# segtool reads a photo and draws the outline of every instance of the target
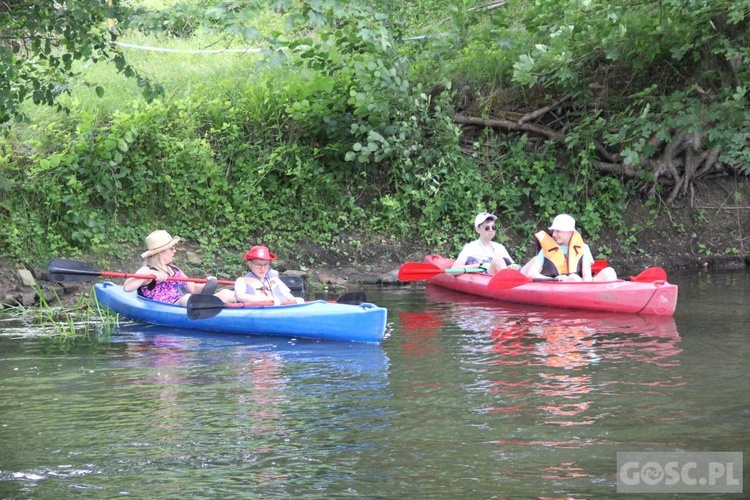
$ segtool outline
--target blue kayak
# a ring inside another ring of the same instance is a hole
[[[356,305],[333,303],[321,300],[289,305],[245,307],[223,309],[214,317],[202,319],[189,319],[185,307],[146,299],[134,293],[125,292],[122,287],[110,282],[95,284],[96,299],[101,306],[130,319],[141,322],[179,328],[252,335],[267,335],[329,340],[380,343],[385,333],[387,310],[369,303]]]

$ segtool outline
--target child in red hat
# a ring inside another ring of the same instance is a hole
[[[235,301],[240,302],[259,302],[272,301],[276,305],[285,302],[294,302],[301,303],[305,300],[294,296],[290,290],[279,277],[279,273],[271,268],[271,261],[276,260],[276,255],[270,252],[267,247],[258,245],[253,247],[243,255],[243,259],[248,262],[249,272],[243,277],[238,278],[235,283]]]

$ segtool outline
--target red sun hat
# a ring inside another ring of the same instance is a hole
[[[242,258],[246,261],[255,260],[253,259],[276,260],[276,255],[270,252],[266,246],[253,246],[250,250],[243,254]]]

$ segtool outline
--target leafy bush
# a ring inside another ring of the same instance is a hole
[[[595,169],[598,145],[609,147],[633,166],[654,154],[649,140],[677,128],[705,131],[705,144],[721,149],[721,161],[747,166],[748,115],[744,86],[721,84],[723,78],[742,83],[747,70],[740,64],[732,74],[720,68],[745,53],[742,42],[746,2],[669,1],[635,5],[625,2],[516,2],[486,10],[483,2],[436,0],[424,2],[258,2],[253,0],[208,8],[204,2],[186,1],[175,10],[135,19],[181,48],[213,44],[211,29],[223,33],[222,47],[259,39],[266,57],[250,56],[127,53],[132,64],[158,81],[168,82],[170,92],[151,104],[133,99],[139,90],[113,76],[101,101],[98,90],[82,81],[63,102],[70,115],[43,115],[32,105],[21,114],[35,117],[35,123],[6,127],[0,139],[0,243],[9,255],[53,256],[84,251],[113,252],[115,243],[141,244],[144,235],[159,226],[196,241],[208,252],[230,252],[261,242],[303,258],[297,247],[303,242],[329,253],[339,252],[342,239],[357,248],[355,238],[415,242],[438,251],[454,250],[475,234],[467,223],[477,211],[490,210],[499,214],[507,236],[518,246],[560,211],[573,213],[590,238],[619,225],[629,186]],[[457,107],[481,116],[536,109],[562,95],[573,99],[556,124],[565,134],[565,143],[530,142],[524,134],[484,132],[466,144],[452,118]],[[119,38],[163,43],[165,38],[131,31]],[[100,78],[102,65],[70,67]],[[679,71],[696,79],[692,87],[682,82]],[[665,61],[679,70],[668,74]]]

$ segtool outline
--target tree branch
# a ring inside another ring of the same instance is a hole
[[[499,128],[514,131],[532,132],[545,137],[557,143],[562,143],[564,139],[564,135],[557,132],[542,125],[528,124],[506,120],[490,119],[484,119],[466,116],[461,114],[457,114],[453,116],[453,121],[458,124],[475,125],[493,128]]]
[[[621,175],[631,178],[639,178],[639,171],[631,166],[625,164],[621,162],[617,163],[603,162],[596,160],[592,160],[592,164],[599,170],[604,172]]]
[[[537,118],[545,114],[561,105],[564,102],[571,99],[572,95],[567,95],[554,103],[548,106],[544,107],[532,112],[528,113],[518,120],[518,124],[522,124],[526,122]]]

